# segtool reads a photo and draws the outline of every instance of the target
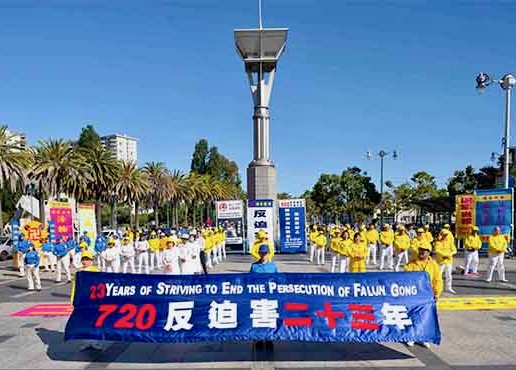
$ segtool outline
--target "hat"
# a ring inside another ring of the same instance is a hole
[[[384,224],[384,226],[382,227],[386,228],[390,228],[390,225],[388,224]]]
[[[89,245],[85,242],[81,242],[79,245],[80,248],[87,248],[88,246]]]
[[[259,248],[258,253],[269,253],[269,246],[265,244],[261,244]]]
[[[406,228],[402,225],[400,225],[397,229],[397,230],[402,231],[406,230],[404,229]]]
[[[417,231],[417,233],[424,233],[424,229],[422,228],[418,228]]]
[[[361,225],[360,227],[360,231],[361,229],[362,231],[365,230],[366,230],[366,229],[365,225]]]
[[[181,234],[181,238],[184,239],[188,239],[189,238],[188,234]]]
[[[473,229],[475,231],[479,231],[479,227],[477,226],[473,226],[472,230]]]
[[[444,227],[446,229],[450,229],[450,225],[449,224],[445,224]]]
[[[267,237],[267,235],[266,231],[262,230],[259,230],[257,234],[258,239],[259,238],[263,238]]]
[[[421,249],[426,250],[430,252],[432,251],[432,248],[430,244],[429,243],[425,243],[419,246],[420,251]]]
[[[114,245],[115,243],[116,242],[112,239],[110,239],[107,244],[110,245]]]
[[[86,259],[84,258],[92,260],[94,259],[93,255],[91,251],[85,251],[81,253],[81,259]]]
[[[425,229],[429,229],[430,227],[428,224],[424,226]]]

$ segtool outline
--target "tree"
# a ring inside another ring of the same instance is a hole
[[[205,174],[207,170],[208,154],[209,152],[208,147],[208,143],[206,139],[200,139],[195,145],[194,152],[192,157],[191,166],[191,171],[200,174]]]
[[[340,207],[341,201],[340,197],[342,191],[339,176],[334,174],[321,174],[321,175],[316,183],[313,187],[311,194],[312,199],[321,211],[320,215],[324,218],[330,218],[334,221],[342,211]]]
[[[15,138],[14,136],[7,131],[7,126],[0,126],[0,189],[5,187],[14,192],[21,184],[25,183],[27,170],[30,167],[32,160],[30,153],[22,148],[19,142]],[[4,226],[2,214],[2,200],[0,197],[0,234],[2,234]]]
[[[169,184],[169,179],[170,173],[163,162],[147,162],[143,168],[143,171],[147,176],[150,188],[149,198],[151,202],[154,212],[156,227],[159,227],[159,208],[164,200],[168,198]]]
[[[121,164],[112,152],[103,148],[100,144],[89,148],[84,148],[79,151],[88,164],[89,173],[81,192],[93,197],[95,201],[95,208],[97,223],[97,233],[100,233],[102,229],[102,201],[108,200],[111,195],[120,176],[120,170]]]
[[[123,202],[126,202],[131,209],[134,203],[136,229],[139,228],[139,224],[138,215],[140,202],[148,195],[150,188],[147,176],[143,171],[138,168],[135,162],[122,162],[119,178],[115,186],[115,191]],[[130,225],[133,226],[132,218],[130,216]]]
[[[435,181],[435,177],[431,175],[424,171],[420,171],[411,176],[411,181],[413,184],[413,199],[418,200],[427,199],[435,196],[439,193],[437,185]]]
[[[476,175],[477,185],[478,189],[489,189],[494,188],[496,183],[496,179],[500,172],[499,168],[496,168],[492,166],[487,166],[480,169]]]
[[[340,182],[342,191],[341,194],[341,199],[345,212],[351,220],[364,221],[366,217],[373,214],[376,206],[380,203],[381,196],[372,182],[370,177],[359,168],[357,167],[346,168],[341,175]]]
[[[457,194],[469,193],[470,195],[478,186],[478,177],[474,169],[470,164],[463,170],[459,170],[455,171],[453,176],[448,180],[447,189],[449,194],[453,196]]]
[[[91,149],[95,147],[96,146],[101,145],[101,141],[100,137],[92,125],[88,125],[85,127],[83,127],[77,143],[79,148]]]
[[[86,181],[89,180],[89,165],[79,151],[74,150],[70,142],[59,139],[50,139],[37,142],[38,146],[33,149],[33,165],[31,169],[31,177],[37,181],[39,191],[40,203],[47,197],[55,197],[59,200],[62,193],[77,193],[79,187],[84,186]]]
[[[277,195],[277,199],[281,200],[282,199],[293,199],[293,196],[290,194],[286,192],[281,192],[283,193],[278,193]]]
[[[206,170],[206,174],[208,174],[219,180],[224,181],[235,184],[239,189],[241,186],[241,180],[238,171],[238,166],[235,161],[231,161],[223,155],[219,153],[218,149],[215,145],[209,149],[209,158],[207,164]]]

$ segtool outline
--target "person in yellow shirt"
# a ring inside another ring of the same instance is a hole
[[[495,268],[497,270],[499,279],[502,282],[507,282],[505,276],[504,259],[504,255],[507,251],[507,247],[508,243],[504,235],[500,234],[500,228],[495,226],[493,233],[489,238],[488,245],[488,252],[489,262],[488,275],[486,281],[490,283],[492,279]]]
[[[425,243],[421,243],[418,249],[418,255],[415,260],[408,263],[404,268],[406,272],[423,271],[427,272],[434,295],[434,299],[438,300],[443,290],[443,284],[442,275],[440,271],[439,266],[430,256],[432,247],[425,239]],[[407,345],[411,347],[414,345],[414,342],[407,342]],[[424,346],[428,348],[430,343],[423,343]]]
[[[155,231],[150,232],[150,237],[148,241],[149,249],[150,269],[154,271],[154,262],[159,252],[159,248],[160,246],[161,240],[157,238],[157,235]]]
[[[454,244],[455,246],[455,238],[451,230],[451,228],[449,224],[445,224],[443,228],[445,230],[449,232],[449,235],[447,237],[448,242]]]
[[[330,249],[332,256],[331,272],[333,273],[337,271],[337,267],[340,263],[340,255],[339,251],[340,247],[340,244],[342,240],[339,229],[337,228],[333,228],[332,231],[332,237],[330,243]]]
[[[393,246],[394,238],[394,234],[389,224],[385,224],[382,231],[380,233],[380,246],[381,250],[380,261],[380,270],[383,270],[386,262],[389,269],[393,270],[394,268],[393,253],[394,255]]]
[[[315,255],[316,247],[315,243],[315,239],[318,235],[318,230],[316,225],[313,225],[310,232],[309,233],[309,255],[308,257],[311,263],[313,263]]]
[[[268,245],[269,249],[269,253],[268,253],[267,257],[270,262],[273,258],[275,253],[274,252],[274,248],[273,244],[269,241],[267,234],[267,232],[263,230],[259,230],[251,248],[251,254],[256,261],[260,260],[261,258],[259,254],[259,250],[260,246],[264,244]]]
[[[355,232],[351,226],[350,224],[346,224],[345,227],[346,230],[348,231],[351,241],[353,241]]]
[[[226,258],[226,252],[227,254],[226,247],[226,233],[225,229],[221,226],[219,226],[220,237],[222,250],[222,254],[224,261]]]
[[[456,294],[452,287],[453,256],[457,253],[456,247],[452,242],[451,244],[449,239],[450,231],[443,230],[440,234],[437,241],[435,243],[435,249],[437,261],[440,267],[441,274],[445,273],[444,274],[445,278],[446,289],[449,293]]]
[[[396,256],[396,262],[395,271],[399,271],[401,266],[409,262],[408,255],[408,250],[410,246],[411,242],[410,238],[406,232],[405,227],[402,225],[397,228],[393,243],[394,245]]]
[[[433,243],[434,239],[432,234],[430,230],[430,226],[429,225],[425,225],[424,230],[424,235],[425,239],[430,243]]]
[[[477,226],[473,226],[469,234],[466,238],[464,242],[465,250],[465,268],[464,275],[466,276],[470,275],[470,267],[472,271],[471,274],[477,276],[478,276],[479,256],[479,251],[482,247],[482,241],[478,233],[479,229]]]
[[[365,260],[369,252],[369,250],[367,246],[361,239],[360,233],[356,233],[353,242],[350,247],[350,266],[349,268],[350,272],[366,272],[366,262]]]
[[[422,228],[418,228],[417,231],[417,237],[412,240],[411,245],[409,250],[410,254],[409,259],[410,257],[410,261],[416,261],[418,257],[419,253],[418,251],[421,246],[424,245],[428,247],[430,251],[432,250],[432,246],[431,245],[426,239],[424,236],[424,231]]]
[[[350,259],[351,247],[353,241],[350,237],[349,232],[350,231],[344,230],[341,236],[341,241],[340,239],[338,251],[340,262],[340,273],[348,272]]]
[[[211,260],[211,242],[210,231],[208,230],[203,230],[201,234],[203,239],[204,239],[204,252],[206,261],[206,265],[208,269],[212,269],[213,267]]]
[[[316,251],[317,261],[317,265],[324,265],[325,263],[325,253],[327,242],[327,238],[324,233],[321,230],[315,239]]]
[[[379,238],[379,234],[375,227],[375,223],[370,223],[368,229],[365,233],[366,243],[367,243],[369,252],[366,258],[366,264],[368,265],[372,259],[372,265],[377,265],[377,251]]]

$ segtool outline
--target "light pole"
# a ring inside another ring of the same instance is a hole
[[[384,178],[384,158],[390,154],[391,154],[390,152],[387,152],[383,150],[380,150],[377,154],[380,158],[381,163],[380,178],[380,193],[381,197],[380,202],[380,225],[383,226],[384,214],[383,192]],[[393,150],[392,152],[392,157],[395,161],[398,157],[397,150]],[[372,159],[372,155],[370,151],[368,151],[366,155],[368,159]]]
[[[30,218],[32,222],[34,219],[33,199],[33,195],[35,191],[36,184],[32,181],[26,185],[26,193],[28,194],[30,203]]]
[[[247,180],[248,196],[249,200],[262,199],[276,199],[276,169],[270,157],[269,103],[276,70],[278,62],[285,48],[288,28],[262,28],[261,0],[258,1],[259,29],[234,29],[234,39],[237,52],[244,62],[245,69],[249,82],[254,105],[253,124],[253,159],[247,169]]]
[[[504,188],[509,188],[509,151],[510,129],[510,112],[511,90],[514,85],[516,85],[516,78],[511,74],[507,74],[500,80],[494,80],[488,75],[481,72],[476,78],[477,87],[476,88],[480,93],[493,83],[499,83],[502,89],[505,90],[506,95],[505,118],[505,131],[503,143],[504,145]]]

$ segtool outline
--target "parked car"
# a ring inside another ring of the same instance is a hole
[[[0,261],[5,261],[8,259],[13,257],[12,241],[10,237],[6,236],[2,237],[0,237]]]

